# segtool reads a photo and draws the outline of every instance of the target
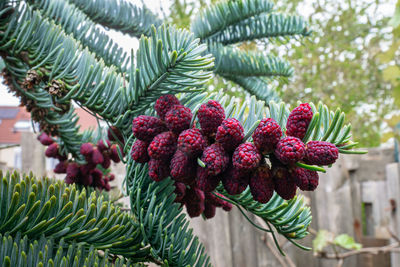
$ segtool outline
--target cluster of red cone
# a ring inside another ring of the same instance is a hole
[[[59,174],[66,174],[65,182],[69,184],[75,183],[85,186],[89,186],[103,190],[109,191],[111,189],[109,182],[115,179],[115,176],[107,171],[110,166],[112,161],[116,163],[120,162],[116,144],[113,144],[108,140],[112,140],[115,141],[115,136],[117,136],[115,129],[109,129],[109,138],[106,142],[106,145],[101,139],[96,145],[91,143],[85,143],[81,145],[80,152],[85,158],[86,162],[85,164],[80,164],[71,160],[69,160],[67,156],[61,153],[59,145],[49,136],[45,133],[43,133],[37,138],[43,145],[48,146],[45,152],[46,157],[56,158],[60,161],[55,167],[53,171]],[[114,134],[110,134],[112,130]]]
[[[211,100],[201,105],[197,113],[197,117],[200,129],[190,125],[194,120],[190,109],[183,106],[174,95],[164,95],[157,100],[155,107],[158,117],[146,116],[142,115],[133,120],[133,133],[137,140],[132,146],[131,157],[140,164],[148,162],[150,178],[156,181],[160,181],[169,176],[175,180],[177,201],[185,205],[188,213],[192,218],[203,214],[207,219],[214,216],[216,207],[220,206],[230,211],[231,205],[217,197],[214,191],[221,181],[227,193],[233,195],[240,194],[249,186],[254,199],[262,203],[267,203],[275,190],[283,199],[290,199],[294,197],[298,186],[301,190],[314,190],[318,184],[318,176],[317,172],[296,167],[295,163],[301,161],[308,164],[327,165],[334,163],[338,155],[338,151],[335,145],[326,142],[312,141],[305,145],[301,140],[306,132],[313,115],[311,108],[308,104],[302,104],[291,112],[288,119],[286,137],[282,138],[283,133],[277,122],[270,118],[263,119],[254,131],[252,135],[253,142],[246,142],[243,128],[239,121],[233,118],[226,119],[224,110],[218,102]],[[222,202],[217,205],[216,200]]]

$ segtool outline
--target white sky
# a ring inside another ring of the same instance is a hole
[[[162,14],[163,11],[168,16],[169,10],[172,0],[152,0],[148,1],[140,0],[127,0],[133,3],[139,5],[143,2],[145,2],[146,6],[150,9],[157,14]],[[135,51],[139,45],[137,39],[132,38],[128,36],[115,31],[110,31],[110,36],[123,47],[128,51],[133,48]],[[15,106],[19,104],[19,100],[11,94],[7,92],[6,87],[2,83],[3,79],[0,77],[0,105]],[[387,4],[384,4],[379,7],[378,13],[379,13],[385,16],[392,16],[394,12],[395,0],[388,0]],[[313,10],[311,6],[312,1],[310,0],[309,5],[303,6],[299,8],[299,12],[305,17],[309,16]]]

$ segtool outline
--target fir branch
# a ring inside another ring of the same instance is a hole
[[[230,26],[234,25],[255,15],[271,12],[273,6],[273,2],[266,0],[249,0],[227,1],[225,0],[209,7],[200,12],[198,16],[193,21],[191,27],[191,31],[195,33],[196,36],[202,39],[208,38],[213,35],[218,33]]]
[[[159,27],[163,22],[147,8],[145,6],[141,7],[138,7],[131,3],[125,0],[69,0],[69,2],[73,3],[95,22],[100,24],[107,28],[114,29],[135,37],[141,37],[141,35],[151,35],[151,26]]]
[[[290,16],[279,14],[268,14],[253,17],[239,23],[226,28],[226,29],[210,37],[207,41],[213,43],[220,43],[224,45],[232,44],[245,41],[248,41],[265,38],[281,38],[291,36],[309,36],[311,33],[306,22],[300,16]]]
[[[273,55],[265,55],[259,52],[245,51],[232,47],[225,47],[221,45],[209,46],[209,51],[214,55],[216,68],[215,67],[215,72],[224,76],[234,76],[238,75],[243,76],[252,76],[275,77],[275,76],[290,77],[293,73],[293,69],[288,61]]]

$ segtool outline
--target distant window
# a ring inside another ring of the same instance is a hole
[[[21,121],[17,121],[14,125],[14,132],[25,131],[31,131],[31,122],[29,121],[23,120],[19,120]]]

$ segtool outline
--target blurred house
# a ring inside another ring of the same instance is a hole
[[[22,163],[21,149],[22,137],[22,132],[33,132],[33,128],[34,126],[36,131],[38,126],[31,122],[30,117],[30,113],[26,111],[25,107],[11,106],[0,106],[0,169],[21,169]],[[97,128],[97,122],[95,118],[81,108],[76,108],[75,111],[79,117],[80,132],[90,128]],[[49,170],[53,168],[56,163],[56,159],[46,159],[46,169]]]

